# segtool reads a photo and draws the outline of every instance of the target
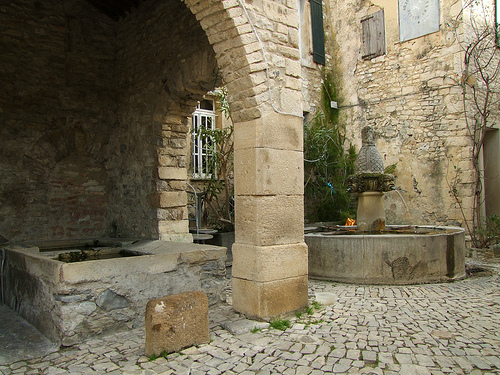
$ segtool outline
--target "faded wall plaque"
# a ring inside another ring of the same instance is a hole
[[[399,0],[399,22],[400,42],[412,39],[435,32],[439,31],[440,23],[439,0]]]

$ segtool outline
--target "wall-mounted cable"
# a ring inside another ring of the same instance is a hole
[[[275,112],[286,115],[289,115],[301,118],[303,118],[303,115],[299,115],[294,113],[288,112],[283,111],[277,108],[273,102],[273,101],[270,76],[269,71],[269,64],[266,55],[265,51],[264,46],[251,19],[246,7],[241,0],[237,0],[244,11],[252,30],[258,41],[262,52],[266,68],[266,76],[267,80],[268,90],[270,101],[271,106]]]

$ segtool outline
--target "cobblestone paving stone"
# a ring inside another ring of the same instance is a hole
[[[328,292],[336,294],[336,302],[332,305],[315,308],[299,317],[290,318],[292,326],[284,331],[271,328],[249,329],[245,333],[233,334],[225,328],[244,318],[233,311],[230,304],[221,304],[210,308],[211,343],[194,347],[153,360],[143,356],[145,335],[142,329],[91,339],[75,347],[64,349],[41,358],[18,362],[8,366],[0,366],[0,374],[93,374],[160,375],[276,374],[305,375],[328,374],[500,374],[500,280],[497,265],[493,265],[497,272],[492,276],[472,278],[452,283],[405,286],[362,286],[310,280],[309,290],[312,307],[316,292]]]

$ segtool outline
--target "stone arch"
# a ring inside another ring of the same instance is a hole
[[[257,118],[262,114],[256,103],[255,96],[267,90],[266,86],[263,61],[264,57],[257,36],[249,25],[244,11],[237,1],[225,2],[217,0],[197,1],[187,0],[186,4],[193,13],[206,33],[208,39],[213,48],[221,74],[230,94],[233,117],[233,121],[247,120]],[[257,76],[260,78],[251,78]]]
[[[204,1],[186,0],[186,4],[200,22],[215,52],[218,65],[229,93],[229,99],[235,130],[235,189],[236,211],[236,242],[233,246],[233,305],[236,310],[259,319],[269,319],[284,313],[307,306],[307,249],[303,237],[303,176],[301,70],[300,63],[297,4],[272,1],[251,2],[210,0]]]

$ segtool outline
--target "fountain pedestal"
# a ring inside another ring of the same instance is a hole
[[[383,204],[383,192],[376,192],[369,191],[369,192],[358,193],[357,223],[357,229],[361,231],[381,231],[385,230],[386,221],[385,216],[385,210]]]

